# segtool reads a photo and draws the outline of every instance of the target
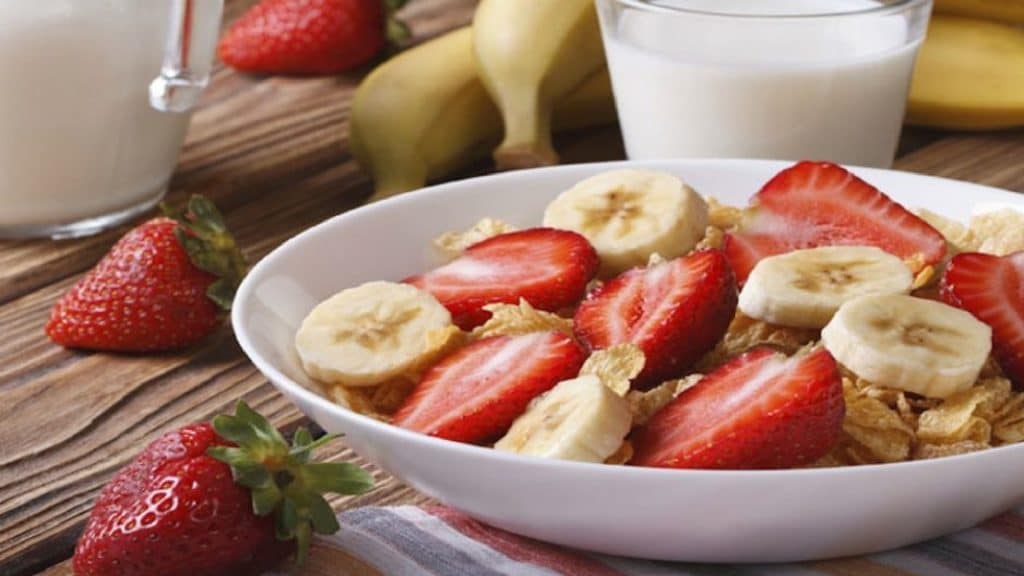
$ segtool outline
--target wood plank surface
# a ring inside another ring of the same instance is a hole
[[[42,332],[51,304],[123,234],[125,227],[83,240],[0,242],[0,574],[70,574],[67,561],[98,488],[146,443],[165,431],[227,410],[240,397],[288,430],[304,422],[303,416],[278,394],[244,357],[227,326],[199,346],[179,353],[143,356],[94,354],[67,351],[50,343]],[[352,160],[347,143],[348,111],[352,93],[366,70],[331,78],[246,77],[218,65],[192,124],[168,198],[177,203],[194,191],[210,195],[222,209],[251,263],[289,237],[323,219],[358,205],[370,192],[370,184]],[[902,139],[898,168],[1024,191],[1024,132],[968,134],[908,129]],[[473,0],[413,0],[402,13],[419,42],[469,21]],[[616,128],[610,126],[558,138],[564,161],[573,162],[623,158],[622,144]],[[338,508],[365,504],[418,503],[425,498],[376,470],[381,485],[370,494],[331,501]],[[226,24],[248,7],[253,0],[228,0],[225,15]],[[327,453],[331,460],[361,461],[339,441]],[[310,574],[328,573],[314,568],[322,561],[315,553]],[[351,563],[350,573],[359,573],[359,564]]]

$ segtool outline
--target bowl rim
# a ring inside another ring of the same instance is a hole
[[[259,353],[249,334],[245,316],[253,289],[278,259],[287,258],[305,242],[331,228],[344,225],[346,221],[379,211],[387,211],[414,198],[425,198],[446,194],[450,190],[474,187],[482,182],[523,179],[561,172],[594,171],[642,167],[653,169],[681,168],[698,169],[703,165],[753,165],[768,169],[781,169],[795,163],[784,160],[727,158],[702,158],[698,159],[625,160],[571,164],[520,170],[479,176],[433,185],[355,208],[328,218],[296,234],[265,255],[252,267],[239,286],[231,312],[232,328],[236,339],[245,354],[270,383],[287,397],[296,397],[319,410],[333,414],[343,421],[354,420],[377,435],[389,435],[400,441],[430,450],[452,450],[466,457],[489,458],[500,463],[555,472],[613,475],[622,478],[642,478],[651,480],[670,478],[756,478],[768,480],[786,477],[806,477],[821,478],[855,476],[860,474],[897,473],[932,470],[974,460],[981,460],[1015,452],[1024,455],[1024,442],[995,447],[973,452],[930,459],[885,463],[827,467],[810,467],[783,469],[682,469],[630,466],[548,459],[499,451],[492,448],[437,438],[402,428],[364,415],[337,404],[291,378]],[[898,170],[863,167],[843,164],[845,168],[860,174],[899,174],[916,179],[1012,195],[1012,191],[974,183]],[[1009,203],[1024,206],[1024,198]]]

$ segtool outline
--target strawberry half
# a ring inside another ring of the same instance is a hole
[[[538,332],[517,336],[499,336],[478,340],[442,360],[425,373],[415,389],[393,416],[392,424],[444,439],[473,443],[485,442],[500,437],[525,410],[533,398],[555,386],[559,382],[576,376],[585,359],[585,353],[571,338],[559,332]]]
[[[993,338],[993,354],[1003,371],[1011,380],[1017,389],[1024,389],[1024,252],[1017,252],[1003,257],[980,253],[961,253],[950,260],[940,284],[940,293],[942,300],[951,305],[964,309],[992,328]]]
[[[147,446],[131,463],[117,473],[100,493],[74,552],[73,567],[76,576],[203,576],[262,573],[296,550],[300,563],[308,550],[312,532],[333,534],[339,527],[333,512],[321,494],[327,491],[353,495],[372,488],[372,476],[357,466],[346,463],[308,463],[312,450],[334,437],[329,435],[314,441],[306,429],[297,430],[292,447],[267,420],[240,401],[234,415],[220,415],[211,423],[193,424],[168,433]]]
[[[169,216],[150,220],[131,230],[115,244],[98,264],[55,303],[45,330],[54,342],[66,347],[96,350],[140,352],[176,349],[195,343],[214,331],[230,308],[234,293],[246,271],[244,258],[213,203],[200,196],[192,196],[186,210],[180,213],[166,210]]]
[[[645,268],[632,269],[609,281],[593,292],[578,308],[574,317],[574,332],[591,351],[626,342],[635,343],[645,353],[645,367],[633,382],[636,386],[643,387],[682,375],[723,337],[735,313],[737,296],[733,275],[723,254],[717,250],[703,251]]]
[[[915,264],[915,273],[925,266],[939,262],[945,255],[946,241],[937,230],[874,187],[838,165],[832,163],[803,161],[777,174],[751,199],[752,210],[739,229],[725,235],[723,247],[739,283],[743,283],[757,262],[766,257],[799,249],[835,245],[864,245],[875,246]]]
[[[840,437],[845,411],[841,379],[836,363],[828,352],[822,348],[810,353],[788,358],[768,348],[759,348],[742,355],[722,366],[681,394],[633,434],[635,452],[631,464],[643,466],[681,468],[756,469],[797,467],[811,463],[827,454]]]
[[[535,228],[498,235],[470,246],[461,257],[432,271],[403,280],[429,292],[447,308],[460,328],[468,330],[484,323],[491,315],[482,307],[494,303],[516,304],[522,298],[538,309],[552,312],[572,306],[583,297],[587,283],[596,275],[599,261],[595,250],[584,237],[574,232],[547,228]]]

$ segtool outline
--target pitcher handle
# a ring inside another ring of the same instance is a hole
[[[190,111],[196,104],[203,89],[207,85],[212,67],[213,53],[216,46],[220,20],[223,7],[223,0],[171,0],[170,26],[160,73],[149,85],[150,104],[154,109],[165,112],[182,113]]]

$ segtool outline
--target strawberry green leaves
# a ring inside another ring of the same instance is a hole
[[[234,482],[251,489],[253,512],[260,516],[274,515],[276,536],[282,540],[295,540],[297,544],[297,564],[305,561],[313,533],[330,534],[340,529],[333,511],[322,495],[327,493],[356,494],[364,493],[373,487],[373,477],[360,467],[349,463],[333,462],[309,462],[313,450],[338,436],[327,435],[315,440],[307,429],[301,427],[295,432],[291,446],[267,420],[240,400],[233,415],[221,415],[214,418],[213,426],[217,434],[237,445],[232,447],[216,446],[208,449],[206,454],[230,466]]]
[[[202,195],[191,195],[185,210],[174,210],[165,205],[160,206],[166,216],[178,222],[179,226],[175,231],[176,236],[195,267],[215,275],[219,278],[207,289],[207,296],[224,310],[230,310],[234,294],[247,271],[247,265],[243,256],[233,237],[229,232],[222,216],[214,204]]]

